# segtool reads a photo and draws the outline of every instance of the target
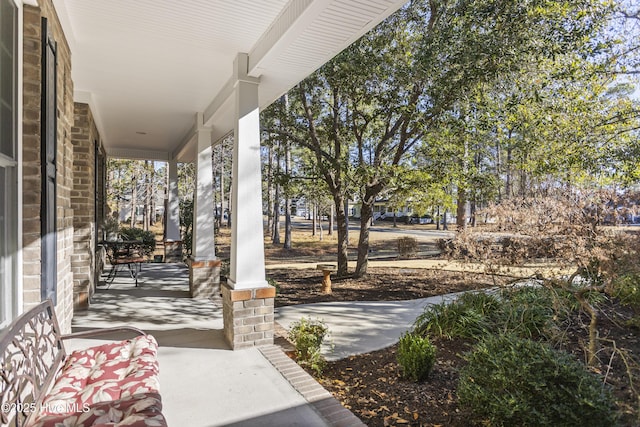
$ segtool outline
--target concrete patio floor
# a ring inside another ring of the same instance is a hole
[[[232,351],[223,339],[223,324],[221,302],[213,300],[197,300],[189,298],[188,271],[183,264],[143,264],[138,288],[125,272],[120,272],[109,288],[99,287],[91,302],[91,310],[76,313],[73,320],[73,331],[129,325],[137,327],[155,336],[159,344],[160,380],[164,414],[170,426],[206,427],[211,426],[349,426],[364,425],[355,416],[345,409],[325,390],[276,346]],[[127,335],[115,334],[96,340],[82,339],[70,340],[68,348],[72,349],[101,344],[105,340],[124,339]]]

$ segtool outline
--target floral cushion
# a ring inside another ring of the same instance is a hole
[[[73,352],[67,359],[49,394],[45,397],[41,410],[42,415],[74,413],[99,403],[124,399],[140,394],[159,393],[157,350],[158,346],[154,337],[147,335],[128,340],[89,348],[85,350]]]
[[[99,403],[90,407],[86,407],[75,413],[42,415],[28,426],[31,427],[118,427],[122,426],[141,427],[153,426],[160,427],[166,427],[167,423],[161,412],[162,407],[160,395],[153,393],[140,394],[115,401]]]

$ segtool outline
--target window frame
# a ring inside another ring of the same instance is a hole
[[[13,157],[0,152],[0,164],[4,177],[4,184],[2,190],[3,201],[0,205],[4,207],[4,212],[0,213],[5,220],[0,224],[6,245],[0,261],[5,274],[0,277],[0,330],[6,326],[23,311],[22,249],[22,183],[22,108],[23,36],[23,0],[0,0],[14,6],[13,45],[14,52],[13,81],[14,88],[13,95]]]

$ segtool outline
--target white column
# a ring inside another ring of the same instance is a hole
[[[179,206],[178,179],[177,162],[172,160],[168,162],[168,192],[167,215],[166,213],[167,222],[166,239],[169,241],[180,241],[181,239],[180,229]]]
[[[232,226],[230,272],[228,283],[234,289],[243,289],[264,287],[268,286],[265,277],[264,245],[263,228],[260,137],[258,93],[258,79],[247,76],[247,68],[248,58],[246,54],[239,54],[233,64],[237,79],[234,91],[235,112],[232,189]]]
[[[196,134],[198,151],[196,162],[197,177],[196,180],[196,193],[194,198],[193,219],[192,252],[192,258],[196,261],[215,260],[214,233],[214,214],[213,191],[213,171],[212,158],[211,129],[203,126],[203,118],[201,113],[198,113],[196,118],[198,125],[197,136]]]

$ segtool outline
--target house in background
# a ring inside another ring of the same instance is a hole
[[[154,198],[148,207],[144,200],[136,203],[135,212],[135,217],[136,227],[140,227],[144,222],[147,215],[151,215],[151,224],[162,220],[164,213],[164,204],[165,196],[162,192],[157,192],[152,197]],[[132,215],[131,196],[129,195],[123,195],[118,204],[120,207],[118,211],[118,220],[126,225],[130,223]]]
[[[394,216],[394,210],[396,218],[401,219],[412,216],[414,211],[409,202],[400,207],[392,207],[388,199],[379,199],[374,202],[373,209],[373,220],[375,221],[379,219],[389,218]],[[349,202],[349,215],[355,218],[361,218],[361,202]]]
[[[195,162],[198,177],[194,209],[193,251],[189,269],[193,296],[206,296],[222,290],[224,305],[225,335],[234,349],[273,342],[273,314],[245,322],[258,325],[250,331],[238,327],[245,315],[236,303],[273,305],[274,290],[265,281],[261,198],[259,109],[264,108],[402,5],[406,0],[273,0],[257,2],[253,0],[174,1],[170,0],[0,0],[0,328],[45,297],[53,299],[63,331],[69,332],[74,311],[88,309],[101,270],[96,255],[102,234],[100,227],[105,216],[105,169],[107,157],[168,162],[169,181],[167,239],[180,241],[177,192],[177,162]],[[219,262],[214,251],[211,147],[232,132],[234,136],[232,206],[232,243],[229,279],[219,290]]]

